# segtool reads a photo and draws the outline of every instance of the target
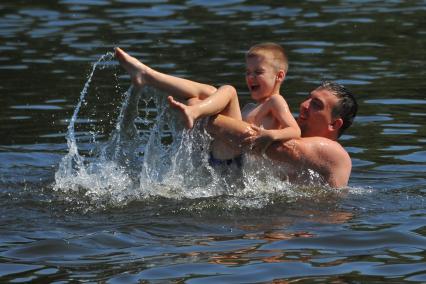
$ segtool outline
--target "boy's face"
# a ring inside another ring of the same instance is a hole
[[[279,88],[282,80],[284,79],[284,75],[283,75],[281,80],[279,80],[279,73],[273,65],[272,59],[270,55],[266,54],[247,58],[246,61],[246,82],[252,98],[253,99],[258,102],[261,102],[275,93],[279,92]]]

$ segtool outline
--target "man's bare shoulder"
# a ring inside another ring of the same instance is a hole
[[[351,165],[351,160],[349,155],[342,145],[336,141],[327,138],[321,137],[306,137],[297,140],[297,142],[302,151],[304,149],[312,154],[314,154],[319,158],[335,164],[346,164],[350,163]]]
[[[305,143],[310,145],[314,145],[319,148],[323,149],[323,150],[328,152],[329,151],[336,153],[337,152],[347,153],[346,151],[341,144],[336,141],[324,137],[320,137],[318,136],[316,137],[304,137],[300,139],[299,139],[301,143]]]
[[[289,150],[312,151],[318,152],[324,155],[336,155],[334,154],[343,155],[348,155],[345,149],[336,141],[327,138],[321,137],[303,137],[301,138],[293,139],[275,144],[275,149],[279,151]]]
[[[303,138],[295,139],[279,143],[275,143],[268,152],[268,156],[275,160],[287,161],[303,168],[310,168],[321,174],[331,186],[336,187],[346,186],[350,175],[352,164],[350,157],[346,150],[337,142],[323,137],[307,137]]]
[[[303,143],[307,143],[312,150],[307,153],[311,163],[317,167],[317,170],[323,174],[329,184],[334,187],[342,187],[347,185],[351,173],[352,163],[350,156],[340,143],[323,137],[309,137],[307,138],[302,138]]]

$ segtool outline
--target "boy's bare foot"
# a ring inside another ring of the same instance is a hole
[[[189,129],[191,129],[194,127],[194,123],[196,119],[196,118],[190,110],[191,106],[188,106],[175,100],[174,99],[172,96],[168,96],[168,98],[167,98],[169,103],[172,108],[176,109],[181,112],[185,121],[185,127]]]
[[[118,47],[116,47],[115,50],[115,54],[120,64],[129,74],[131,76],[132,82],[135,86],[140,87],[144,85],[146,83],[145,76],[150,69],[149,67],[145,65],[135,58],[131,56]]]

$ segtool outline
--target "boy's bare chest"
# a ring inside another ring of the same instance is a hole
[[[249,104],[243,108],[243,120],[247,122],[264,128],[265,129],[276,129],[280,126],[277,120],[270,109],[261,104],[257,105],[251,103]]]

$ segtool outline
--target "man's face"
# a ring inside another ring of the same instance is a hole
[[[300,104],[300,111],[297,122],[301,129],[302,137],[306,137],[319,136],[329,138],[333,140],[337,138],[337,131],[333,126],[335,120],[332,115],[332,110],[339,103],[339,98],[330,91],[322,88],[317,88],[311,92],[309,96]]]

